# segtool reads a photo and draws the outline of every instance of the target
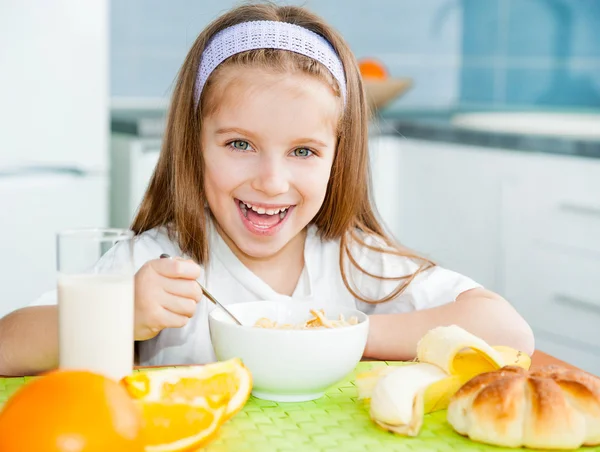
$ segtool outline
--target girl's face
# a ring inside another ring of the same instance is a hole
[[[340,115],[341,102],[325,82],[304,74],[276,74],[262,69],[231,67],[219,73],[220,79],[214,86],[213,98],[219,103],[216,111],[203,119],[202,132],[202,148],[205,165],[205,191],[209,206],[227,242],[234,246],[236,254],[240,252],[251,258],[267,258],[279,252],[301,232],[319,211],[325,196],[337,142],[337,126]]]

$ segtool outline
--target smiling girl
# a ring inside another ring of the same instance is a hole
[[[137,235],[134,253],[136,262],[135,331],[142,365],[160,365],[210,362],[215,359],[210,339],[207,316],[212,304],[204,302],[196,278],[224,304],[273,299],[282,303],[316,301],[324,306],[343,305],[356,307],[370,315],[370,330],[365,357],[399,361],[414,358],[417,342],[431,327],[456,324],[494,345],[507,345],[530,354],[534,351],[532,330],[507,301],[462,275],[408,252],[386,235],[370,201],[367,135],[368,114],[362,83],[354,56],[341,36],[319,18],[304,9],[290,6],[246,5],[232,10],[211,23],[196,39],[181,69],[173,95],[160,159],[132,228]],[[0,374],[25,374],[57,366],[56,293],[43,295],[33,306],[16,311],[0,321]],[[117,246],[98,265],[109,265],[120,257]],[[163,252],[181,259],[158,259]]]

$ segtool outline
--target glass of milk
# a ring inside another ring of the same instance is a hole
[[[118,380],[132,372],[134,359],[134,287],[133,232],[125,229],[102,229],[77,229],[60,232],[57,237],[58,296],[59,330],[59,368],[89,370]]]

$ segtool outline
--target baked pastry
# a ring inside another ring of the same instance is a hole
[[[478,442],[507,447],[523,447],[546,449],[574,449],[584,445],[600,445],[600,378],[578,370],[552,365],[532,371],[527,371],[520,367],[506,366],[494,371],[481,374],[468,381],[451,398],[447,412],[447,420],[456,432]]]

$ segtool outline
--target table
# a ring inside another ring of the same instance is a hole
[[[571,365],[550,355],[538,350],[536,350],[532,356],[532,362],[531,367],[532,369],[554,364],[555,365],[560,365],[571,369],[575,369],[580,370],[575,366]]]
[[[573,365],[569,364],[542,351],[536,350],[531,358],[532,360],[531,369],[542,367],[548,365],[560,365],[572,369],[581,370]],[[144,369],[165,367],[163,364],[158,366],[136,366],[135,369]],[[378,361],[371,359],[366,359],[363,361]]]
[[[532,369],[541,367],[552,364],[564,366],[573,369],[578,369],[577,367],[567,363],[544,352],[536,350],[532,356],[532,362],[531,367]],[[164,366],[137,366],[134,368],[139,369],[151,368],[166,367]],[[0,378],[8,378],[1,375],[0,374]]]
[[[398,438],[378,428],[369,419],[368,411],[353,399],[356,395],[356,388],[352,383],[354,374],[328,392],[318,403],[290,404],[279,406],[275,403],[251,398],[242,411],[221,427],[220,435],[206,449],[214,451],[263,450],[286,450],[321,452],[332,450],[358,451],[363,452],[367,450],[405,452],[416,450],[430,450],[443,451],[466,450],[474,452],[492,451],[496,448],[478,445],[454,433],[446,422],[444,411],[437,411],[429,415],[419,436],[415,438]],[[576,369],[576,367],[538,350],[532,357],[532,369],[554,364]],[[14,384],[18,386],[25,378],[4,379],[7,391]],[[367,367],[379,364],[372,362],[361,362],[358,367]],[[600,448],[585,449],[591,451],[600,452]]]

